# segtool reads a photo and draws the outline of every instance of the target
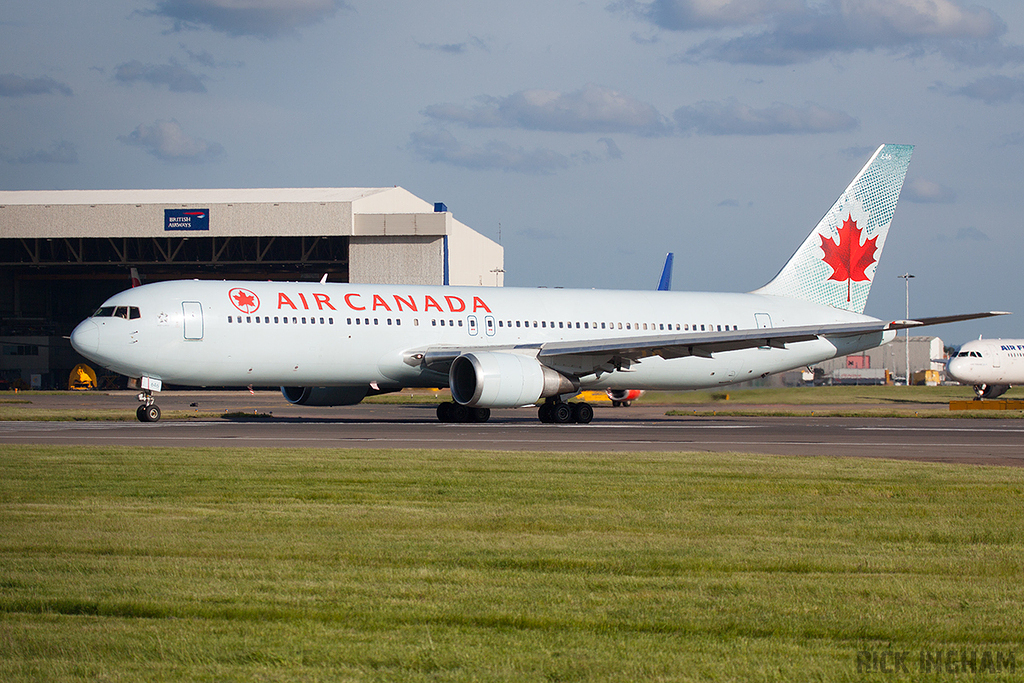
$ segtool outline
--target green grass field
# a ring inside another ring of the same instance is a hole
[[[919,653],[939,652],[1014,655],[1015,670],[984,674],[983,680],[1019,680],[1024,673],[1024,581],[1024,470],[868,460],[684,453],[554,454],[445,451],[63,448],[2,446],[0,450],[0,680],[362,681],[783,680],[920,680]],[[858,674],[858,652],[907,652],[907,672]],[[942,673],[927,680],[962,680],[976,675]]]

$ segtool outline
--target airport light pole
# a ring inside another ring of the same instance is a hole
[[[905,381],[908,388],[911,384],[911,375],[909,361],[909,328],[906,328],[905,333]],[[906,291],[906,320],[909,320],[909,280],[916,277],[908,272],[897,277],[905,279]]]

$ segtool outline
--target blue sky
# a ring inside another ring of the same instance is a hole
[[[914,143],[915,153],[866,312],[886,319],[904,316],[904,272],[912,272],[911,314],[919,316],[996,309],[1019,311],[1012,317],[932,328],[950,344],[984,336],[1024,336],[1020,288],[1022,187],[1024,172],[1024,7],[1018,0],[633,0],[576,3],[378,2],[327,0],[58,0],[10,5],[0,22],[0,189],[400,186],[429,201],[444,201],[459,220],[497,241],[505,247],[506,285],[653,289],[666,252],[676,252],[674,290],[749,291],[771,279],[880,142]]]

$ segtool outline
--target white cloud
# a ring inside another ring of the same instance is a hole
[[[1004,31],[1003,23],[990,10],[975,6],[967,8],[952,0],[839,0],[839,8],[845,24],[864,37],[874,33],[893,34],[909,38],[918,37],[935,37],[982,40],[995,37]]]
[[[299,28],[319,23],[331,17],[341,8],[346,6],[342,0],[158,0],[156,7],[151,13],[174,20],[176,30],[203,26],[234,36],[248,35],[263,38],[273,38],[293,33]]]
[[[613,139],[606,137],[598,138],[598,142],[603,144],[606,150],[606,154],[609,159],[621,159],[623,155],[621,150]]]
[[[964,86],[954,90],[953,94],[984,101],[989,104],[1000,104],[1014,102],[1024,102],[1024,77],[1009,77],[1001,75],[994,75],[978,79]]]
[[[49,150],[32,150],[19,154],[11,154],[0,149],[0,158],[10,163],[29,164],[41,163],[74,164],[78,162],[78,155],[76,146],[71,141],[61,140],[54,143]]]
[[[450,123],[458,123],[471,127],[517,128],[529,130],[582,133],[629,133],[648,136],[668,135],[672,129],[670,122],[651,105],[634,99],[615,90],[588,83],[582,89],[567,93],[543,89],[524,90],[503,98],[483,97],[479,99],[480,104],[470,107],[453,104],[440,104],[428,106],[423,113],[434,119]]]
[[[115,80],[124,84],[131,84],[137,81],[145,81],[154,86],[165,85],[173,92],[190,92],[203,93],[207,91],[203,81],[205,77],[196,74],[172,60],[166,65],[143,64],[136,59],[116,66],[114,76]]]
[[[629,8],[635,13],[643,16],[662,28],[681,31],[754,25],[760,24],[779,14],[799,12],[804,4],[798,0],[656,0],[647,5],[640,3],[632,3]]]
[[[493,169],[532,174],[549,174],[568,167],[570,162],[567,157],[550,149],[542,148],[527,150],[498,141],[490,141],[481,147],[464,144],[447,130],[428,130],[412,133],[409,148],[416,153],[430,162],[447,164],[477,170]]]
[[[964,243],[967,242],[974,242],[979,243],[991,241],[989,236],[978,228],[972,227],[959,228],[951,237],[945,233],[935,233],[930,240],[932,243],[944,244],[951,241]]]
[[[1017,46],[1002,45],[998,40],[1006,30],[1003,21],[991,10],[954,0],[656,0],[650,3],[630,3],[617,5],[661,28],[676,31],[746,29],[742,35],[707,39],[681,56],[680,61],[699,62],[704,60],[758,64],[788,64],[811,61],[831,54],[887,49],[905,53],[937,52],[952,60],[973,65],[1024,61],[1024,50]]]
[[[469,40],[457,43],[421,43],[417,42],[417,46],[422,50],[443,53],[441,54],[458,55],[465,54],[472,49],[489,52],[488,46],[482,39],[472,36]]]
[[[0,74],[0,96],[16,97],[39,94],[60,94],[68,96],[73,95],[70,87],[49,77],[26,78],[12,73],[7,74]]]
[[[913,178],[905,183],[900,197],[916,203],[953,203],[956,199],[955,192],[951,189],[938,183],[920,178]]]
[[[224,153],[224,149],[220,144],[187,135],[175,119],[169,120],[158,120],[152,126],[140,125],[127,136],[118,136],[118,140],[128,145],[140,147],[160,159],[173,162],[202,163],[216,159]]]
[[[953,239],[959,241],[966,241],[985,242],[990,241],[989,236],[984,232],[974,227],[968,227],[964,228],[958,229]]]
[[[674,115],[681,132],[691,131],[698,135],[762,135],[827,133],[854,130],[858,124],[857,120],[845,112],[825,108],[812,103],[799,107],[778,103],[764,109],[757,109],[734,100],[723,102],[706,101],[677,109]]]

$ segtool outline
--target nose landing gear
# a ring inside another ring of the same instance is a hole
[[[138,400],[144,403],[138,407],[136,412],[137,418],[140,422],[158,422],[161,416],[161,410],[155,403],[155,398],[150,390],[145,390],[138,395]]]

